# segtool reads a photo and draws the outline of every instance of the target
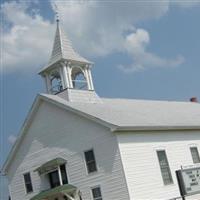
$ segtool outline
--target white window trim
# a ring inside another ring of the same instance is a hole
[[[23,183],[25,184],[23,184],[24,186],[25,195],[28,195],[33,193],[34,191],[34,187],[32,179],[31,172],[27,172],[26,172],[22,174]],[[27,188],[26,187],[24,175],[28,174],[29,173],[30,175],[32,187],[32,191],[31,192],[27,192]]]
[[[162,177],[163,186],[165,187],[169,186],[174,185],[174,179],[171,169],[168,156],[167,153],[167,152],[166,148],[160,147],[158,148],[156,148],[156,153],[157,161],[160,173],[161,179]],[[170,172],[172,180],[173,181],[169,184],[165,184],[164,182],[162,173],[159,160],[158,155],[158,151],[165,151],[166,156],[168,164],[168,165]]]
[[[197,143],[192,143],[188,144],[189,148],[192,147],[197,147],[199,150],[199,144]]]
[[[102,200],[104,199],[103,196],[102,188],[100,184],[90,187],[90,192],[92,199],[93,200],[95,200],[93,196],[92,189],[99,188],[100,188],[101,194],[101,196]]]
[[[86,173],[88,176],[93,175],[99,172],[99,169],[98,168],[96,155],[94,149],[95,148],[89,148],[88,150],[84,150],[83,153],[83,157],[85,168]],[[91,151],[92,150],[93,151],[95,159],[96,167],[97,170],[93,172],[90,172],[89,174],[88,170],[85,156],[85,152]]]
[[[193,144],[195,143],[189,145],[189,149],[190,155],[192,162],[193,165],[200,165],[200,162],[196,163],[194,163],[192,155],[191,148],[197,148],[197,151],[200,159],[200,153],[198,144]]]

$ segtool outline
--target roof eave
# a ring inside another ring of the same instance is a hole
[[[50,63],[45,67],[41,69],[38,73],[39,75],[43,75],[44,72],[50,70],[57,64],[60,62],[64,61],[77,63],[78,64],[83,64],[94,65],[94,62],[86,61],[79,61],[71,59],[68,59],[62,58],[54,62]]]
[[[186,130],[184,131],[191,130],[200,130],[200,126],[199,125],[193,126],[121,126],[121,127],[119,126],[111,130],[113,132],[121,132],[138,131],[177,131],[184,130],[182,131]]]

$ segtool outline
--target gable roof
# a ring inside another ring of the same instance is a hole
[[[148,130],[163,127],[163,129],[167,129],[171,128],[178,129],[182,127],[189,128],[200,128],[200,104],[191,102],[160,101],[146,100],[122,99],[115,99],[101,98],[102,103],[87,103],[73,102],[69,102],[56,95],[42,94],[42,96],[48,99],[78,111],[86,114],[93,117],[97,120],[103,121],[108,125],[113,125],[114,127],[113,131],[120,127],[121,131],[124,127],[124,130],[131,127],[133,131],[134,130],[143,128]]]
[[[200,104],[196,103],[188,102],[158,101],[142,100],[120,99],[112,99],[102,98],[102,103],[85,103],[69,102],[60,97],[56,95],[44,94],[39,94],[36,98],[30,111],[22,127],[21,132],[8,157],[3,167],[2,171],[5,173],[13,158],[25,134],[25,133],[31,122],[33,117],[42,101],[48,102],[68,111],[72,112],[102,125],[108,128],[113,132],[122,131],[132,131],[171,130],[200,130]]]

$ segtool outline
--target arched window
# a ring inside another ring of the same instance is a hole
[[[84,74],[80,68],[78,67],[74,67],[72,70],[72,76],[71,74],[72,78],[73,88],[83,90],[87,90],[88,88],[87,82]]]
[[[51,86],[51,90],[52,94],[55,94],[62,91],[63,89],[60,75],[58,71],[54,71],[50,74]]]

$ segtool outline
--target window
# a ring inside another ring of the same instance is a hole
[[[49,173],[50,184],[51,188],[53,188],[59,186],[60,186],[60,182],[58,172],[58,170],[54,171]]]
[[[61,185],[59,178],[58,170],[56,170],[54,171],[49,173],[49,177],[50,183],[51,188],[54,188]],[[64,164],[60,166],[60,168],[62,179],[63,184],[68,184],[67,174],[66,171],[65,164]]]
[[[87,151],[83,154],[85,154],[85,159],[87,167],[88,174],[89,173],[91,173],[97,171],[96,163],[94,154],[93,150],[88,150],[90,151]]]
[[[25,175],[24,173],[24,181],[26,189],[26,193],[34,192],[33,191],[33,190],[31,178],[30,173],[26,173]]]
[[[173,182],[171,173],[167,158],[166,153],[164,150],[159,150],[161,151],[157,151],[157,154],[160,166],[162,176],[164,184],[167,185],[172,184]]]
[[[102,200],[102,196],[100,187],[94,187],[96,188],[92,188],[92,192],[93,200]]]
[[[200,159],[199,154],[197,147],[191,147],[190,149],[193,161],[193,163],[200,163]]]

